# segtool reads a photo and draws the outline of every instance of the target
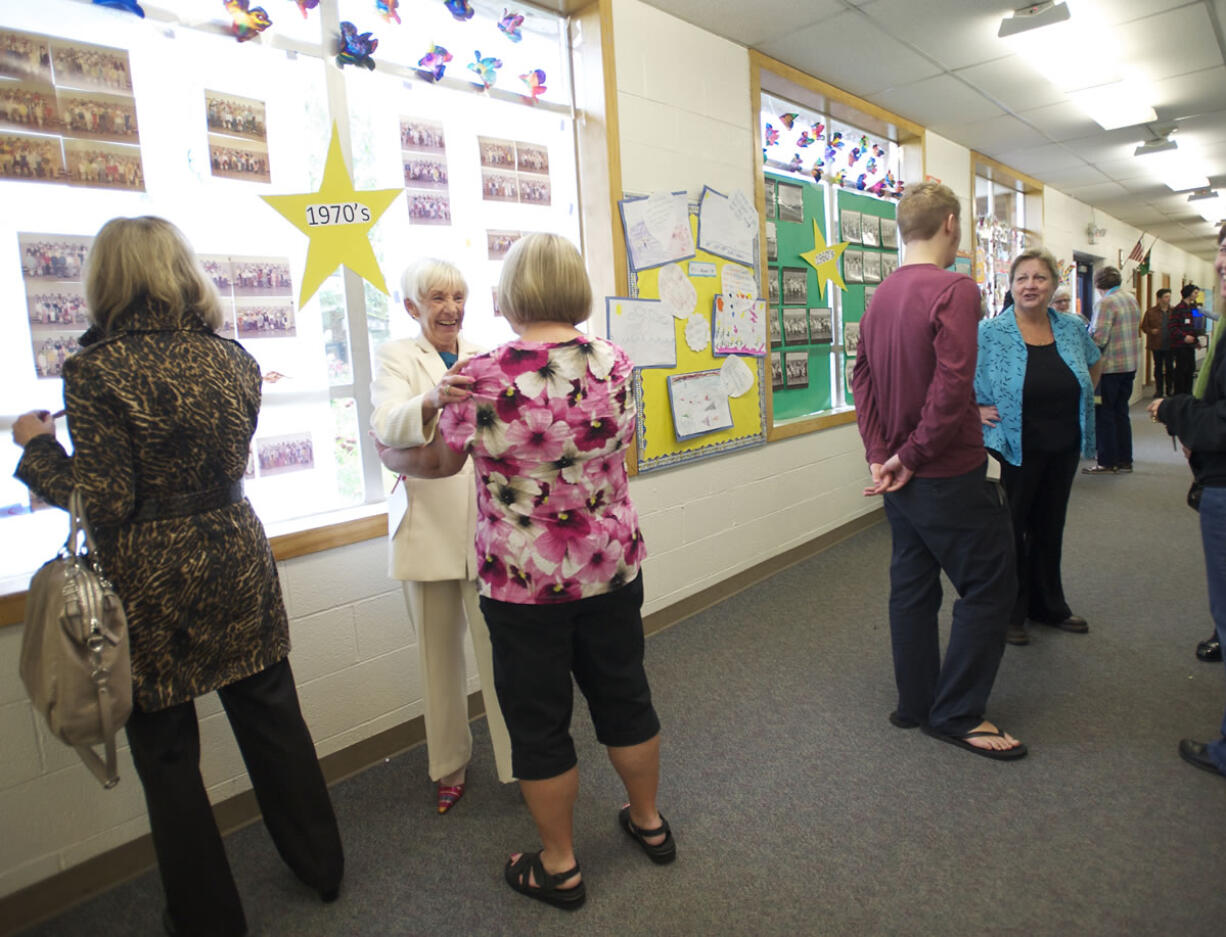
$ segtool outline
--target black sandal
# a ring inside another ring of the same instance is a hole
[[[630,818],[630,807],[628,803],[620,810],[618,818],[621,826],[626,833],[638,842],[642,849],[654,863],[663,865],[673,862],[676,858],[676,844],[667,821],[661,814],[661,825],[653,830],[641,830],[635,827]],[[649,837],[655,837],[663,834],[665,838],[660,843],[652,844],[645,841]]]
[[[562,889],[556,887],[579,874],[581,868],[577,862],[572,869],[562,873],[552,874],[546,872],[541,861],[541,852],[532,853],[522,853],[516,861],[508,860],[504,872],[505,881],[516,891],[527,896],[565,910],[576,910],[584,904],[586,897],[585,883],[581,881],[574,888]],[[533,878],[537,884],[531,885]]]

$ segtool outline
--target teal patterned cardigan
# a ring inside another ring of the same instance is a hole
[[[974,387],[978,405],[995,405],[1001,417],[996,427],[983,426],[985,447],[997,451],[1012,465],[1022,465],[1022,398],[1027,362],[1027,351],[1012,309],[979,323],[978,356]],[[1083,455],[1088,458],[1095,456],[1094,409],[1094,391],[1088,368],[1099,360],[1101,353],[1089,335],[1084,320],[1077,316],[1058,313],[1049,308],[1048,313],[1058,353],[1081,385],[1079,420]]]

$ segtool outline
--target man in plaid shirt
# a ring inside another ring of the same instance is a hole
[[[1132,295],[1119,291],[1122,280],[1118,269],[1109,266],[1101,269],[1095,276],[1095,286],[1104,294],[1095,309],[1089,328],[1092,338],[1102,353],[1102,373],[1098,388],[1099,403],[1096,408],[1097,464],[1082,469],[1083,474],[1098,475],[1132,471],[1132,435],[1128,409],[1140,356],[1140,308]]]

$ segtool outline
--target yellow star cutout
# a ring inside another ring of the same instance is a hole
[[[819,297],[824,300],[824,290],[827,279],[831,279],[842,290],[846,291],[847,288],[839,270],[838,259],[849,245],[849,242],[843,242],[828,246],[815,219],[813,224],[815,246],[812,250],[800,253],[800,257],[814,267],[818,275]]]
[[[337,129],[334,124],[321,184],[318,192],[261,197],[310,239],[299,302],[299,309],[312,297],[319,286],[342,264],[386,294],[387,287],[369,239],[369,231],[403,189],[355,191],[350,173],[343,159]]]

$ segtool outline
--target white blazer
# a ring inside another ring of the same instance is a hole
[[[471,460],[466,460],[458,475],[439,479],[403,479],[388,498],[389,556],[389,575],[398,580],[429,581],[472,579],[477,574],[474,543],[476,512],[474,474]],[[397,449],[425,445],[433,438],[437,417],[425,426],[422,421],[422,397],[439,383],[447,369],[438,353],[425,337],[387,341],[376,349],[376,375],[371,387],[373,409],[371,427],[380,441]],[[484,349],[459,336],[459,354],[461,359],[482,353]]]

